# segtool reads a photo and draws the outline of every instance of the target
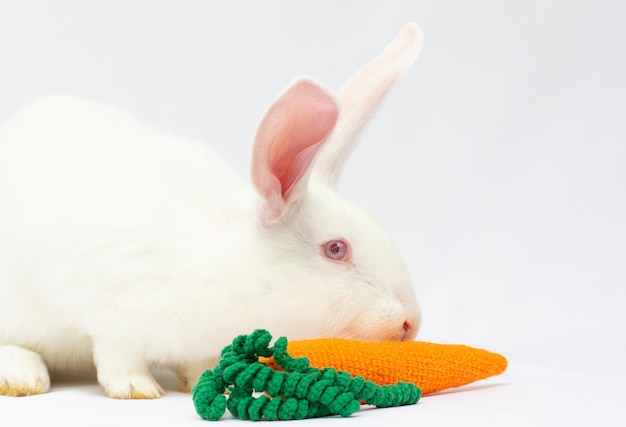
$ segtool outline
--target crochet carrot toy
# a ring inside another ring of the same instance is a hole
[[[292,357],[307,357],[311,366],[319,368],[329,367],[348,372],[354,376],[360,376],[379,385],[387,385],[399,382],[409,382],[417,385],[425,395],[449,388],[457,387],[503,373],[507,366],[507,360],[503,356],[485,350],[457,344],[442,344],[415,341],[403,342],[369,342],[345,339],[323,338],[289,342],[287,349]],[[275,361],[269,360],[271,366],[277,366]]]
[[[397,406],[417,403],[422,394],[462,385],[502,373],[506,369],[507,361],[503,356],[467,346],[438,344],[419,342],[366,342],[342,339],[317,339],[288,342],[284,337],[278,339],[273,347],[268,346],[272,337],[267,331],[258,330],[249,335],[241,335],[222,351],[221,361],[215,369],[205,371],[193,391],[193,399],[197,412],[205,420],[219,420],[227,408],[234,417],[253,420],[275,420],[298,419],[334,415],[348,416],[358,410],[361,403],[382,407]],[[265,392],[259,397],[254,397],[253,392]]]

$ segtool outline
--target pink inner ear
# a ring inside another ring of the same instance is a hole
[[[262,122],[256,135],[253,169],[253,180],[259,191],[267,197],[278,196],[285,200],[292,196],[292,190],[306,173],[316,153],[332,131],[338,116],[338,109],[333,97],[309,80],[301,80],[289,89],[269,110]]]
[[[288,198],[288,194],[295,184],[303,175],[312,161],[315,155],[321,146],[322,142],[320,141],[303,149],[294,157],[290,167],[288,168],[281,181],[281,185],[282,195],[284,199]]]

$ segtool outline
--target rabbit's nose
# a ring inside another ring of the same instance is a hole
[[[408,320],[405,320],[402,326],[404,332],[401,338],[401,341],[409,341],[415,338],[417,332],[412,321],[407,319]]]

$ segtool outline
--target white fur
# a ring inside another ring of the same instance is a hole
[[[25,108],[0,129],[0,394],[33,394],[49,389],[48,371],[81,371],[96,366],[100,383],[111,398],[157,397],[164,393],[149,373],[149,365],[161,365],[177,371],[183,388],[190,389],[202,371],[216,363],[220,350],[236,336],[262,327],[291,339],[326,336],[340,336],[371,340],[413,339],[419,326],[420,314],[407,270],[389,237],[373,219],[344,200],[322,179],[303,177],[277,220],[269,224],[262,217],[267,201],[203,143],[165,134],[115,108],[76,98],[59,96],[42,99]],[[323,256],[320,245],[333,238],[343,238],[353,247],[351,263],[332,262]],[[329,137],[316,161],[323,167],[321,159],[334,149]],[[413,25],[399,37],[419,37]],[[415,57],[414,46],[402,54]]]

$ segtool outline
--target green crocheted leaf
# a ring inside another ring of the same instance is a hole
[[[332,415],[349,416],[359,410],[361,401],[379,407],[390,407],[417,403],[422,391],[411,383],[399,383],[395,385],[379,386],[360,377],[353,377],[348,373],[329,368],[322,369],[310,368],[307,357],[293,358],[287,352],[287,339],[282,337],[270,348],[272,337],[268,331],[258,329],[249,335],[242,335],[234,339],[231,345],[223,349],[220,362],[215,369],[206,371],[200,378],[192,393],[195,409],[202,419],[214,421],[219,420],[227,408],[234,418],[257,421],[264,419],[269,421],[311,418]],[[272,356],[282,371],[277,371],[258,360]],[[264,393],[256,398],[254,393]]]

